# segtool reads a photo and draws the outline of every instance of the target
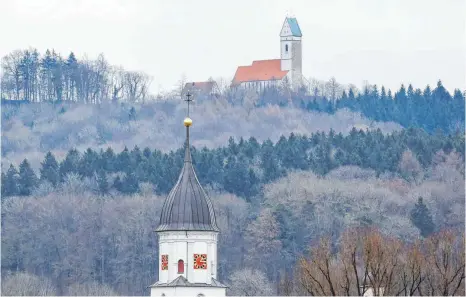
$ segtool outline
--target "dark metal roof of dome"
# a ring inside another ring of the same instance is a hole
[[[187,126],[187,135],[185,153],[184,165],[177,182],[169,194],[164,203],[160,219],[160,223],[156,230],[157,232],[164,231],[219,231],[216,223],[214,211],[211,201],[204,191],[198,180],[193,167],[189,145],[189,126]]]

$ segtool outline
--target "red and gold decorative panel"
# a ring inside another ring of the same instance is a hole
[[[207,269],[207,254],[194,254],[194,269]]]
[[[168,270],[168,255],[161,255],[161,270]]]

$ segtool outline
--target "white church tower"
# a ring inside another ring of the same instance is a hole
[[[286,17],[281,30],[280,35],[281,59],[281,71],[288,71],[287,79],[288,79],[292,87],[299,87],[302,83],[303,78],[302,71],[302,34],[298,23],[296,18]]]
[[[159,280],[151,286],[151,296],[206,296],[226,296],[226,287],[217,280],[217,243],[219,230],[216,224],[214,209],[210,200],[204,191],[197,178],[193,167],[189,145],[189,129],[192,124],[189,114],[190,95],[188,92],[186,101],[188,101],[188,117],[183,121],[186,128],[186,143],[184,164],[177,182],[169,194],[164,203],[160,219],[160,223],[156,230],[159,238]]]

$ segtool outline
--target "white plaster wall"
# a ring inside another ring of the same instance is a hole
[[[155,287],[151,289],[151,297],[162,296],[163,293],[166,296],[189,296],[196,297],[200,294],[202,294],[206,297],[221,297],[226,296],[226,288],[198,287]]]
[[[293,87],[297,88],[301,84],[302,72],[302,45],[301,41],[292,41],[292,57],[291,61],[292,81]]]
[[[280,43],[281,45],[281,58],[282,60],[287,59],[291,59],[292,57],[291,52],[292,46],[292,42],[290,41],[284,40],[282,39]],[[286,51],[286,45],[288,45],[288,51]],[[289,69],[284,69],[287,70]],[[283,68],[282,70],[284,70]]]
[[[291,70],[291,61],[292,63],[291,59],[282,59],[281,62],[281,70],[283,71],[287,71]]]
[[[287,36],[285,37],[281,37],[280,40],[281,48],[280,46],[281,56],[281,70],[287,70],[291,72],[290,75],[287,75],[290,84],[294,87],[298,86],[302,77],[302,48],[301,37]],[[286,51],[286,45],[288,45],[288,51]]]
[[[189,231],[167,231],[159,233],[159,281],[165,283],[169,283],[181,275],[188,279],[189,282],[196,283],[203,283],[210,284],[212,277],[216,278],[217,274],[217,237],[219,235],[215,232]],[[194,254],[207,254],[207,269],[194,269]],[[169,260],[168,270],[161,270],[161,256],[168,253],[168,262]],[[178,273],[178,262],[180,259],[184,261],[185,268],[183,275]]]
[[[272,86],[279,86],[282,80],[269,80],[265,81],[261,81],[245,82],[240,83],[239,86],[240,88],[249,89],[257,89],[257,90]],[[289,76],[291,77],[288,72],[287,76]]]

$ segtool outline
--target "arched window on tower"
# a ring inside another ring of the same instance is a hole
[[[183,274],[184,272],[184,261],[180,259],[178,262],[178,274]]]
[[[286,44],[285,47],[285,51],[288,52],[288,44]]]

